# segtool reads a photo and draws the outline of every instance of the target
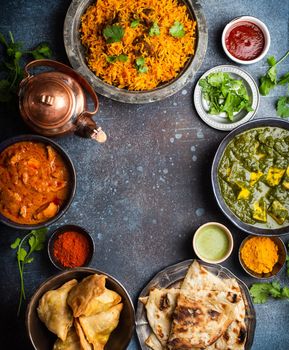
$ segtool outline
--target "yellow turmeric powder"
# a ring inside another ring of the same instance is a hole
[[[274,266],[278,260],[278,248],[276,244],[268,237],[252,237],[246,241],[241,250],[241,257],[246,266],[251,270],[259,274],[271,272]]]

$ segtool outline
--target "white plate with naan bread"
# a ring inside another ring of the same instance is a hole
[[[142,291],[139,298],[136,315],[136,329],[142,350],[180,350],[184,349],[191,350],[205,349],[212,350],[248,350],[252,347],[256,323],[256,316],[247,286],[227,269],[219,265],[214,265],[195,260],[187,260],[167,268],[157,274]]]

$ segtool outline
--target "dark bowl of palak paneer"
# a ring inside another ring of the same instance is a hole
[[[236,128],[225,137],[218,148],[213,161],[211,175],[213,189],[216,200],[223,213],[240,229],[250,234],[276,236],[289,234],[289,122],[284,120],[272,118],[252,120]]]

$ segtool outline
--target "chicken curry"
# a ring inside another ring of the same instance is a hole
[[[12,221],[21,224],[38,224],[47,221],[56,215],[68,196],[69,186],[69,173],[64,161],[57,151],[52,146],[39,142],[25,142],[16,143],[6,148],[0,155],[0,213]]]

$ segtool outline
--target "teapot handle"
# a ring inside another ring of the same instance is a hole
[[[101,128],[92,119],[93,115],[97,112],[99,105],[98,98],[94,90],[88,82],[79,74],[74,70],[68,66],[59,62],[53,60],[45,59],[41,59],[32,61],[25,66],[24,71],[25,77],[24,81],[30,78],[31,74],[29,72],[30,69],[34,67],[44,66],[51,67],[70,76],[80,83],[81,86],[88,92],[92,99],[94,104],[94,110],[90,111],[83,111],[79,116],[76,122],[76,125],[81,133],[84,133],[85,135],[90,137],[101,143],[106,141],[107,136]],[[90,117],[91,121],[88,120]]]

